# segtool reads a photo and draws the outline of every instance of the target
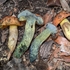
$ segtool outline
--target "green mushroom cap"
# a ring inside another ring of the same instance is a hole
[[[27,20],[30,16],[34,18],[34,20],[35,18],[38,25],[43,25],[43,19],[41,17],[34,14],[27,10],[26,10],[24,11],[23,11],[19,14],[18,15],[19,21],[21,19],[22,20],[26,19]]]

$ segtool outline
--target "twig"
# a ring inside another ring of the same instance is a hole
[[[32,6],[30,1],[28,0],[27,0],[29,4],[31,9],[33,9],[33,6]]]

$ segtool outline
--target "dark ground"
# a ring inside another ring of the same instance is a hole
[[[10,58],[12,59],[8,62],[5,62],[5,61],[1,59],[2,57],[3,59],[6,58],[5,51],[8,49],[7,44],[9,31],[8,28],[5,29],[2,30],[1,28],[0,30],[0,70],[45,70],[45,69],[47,65],[43,62],[42,61],[38,64],[39,63],[35,64],[34,62],[35,68],[30,62],[29,64],[28,55],[28,51],[26,52],[23,58],[27,57],[26,58],[26,61],[28,62],[23,61],[25,60],[21,61],[23,59],[16,60],[18,59],[14,59]],[[7,0],[5,3],[0,6],[0,19],[6,16],[14,14],[17,16],[17,14],[26,9],[27,9],[34,13],[40,14],[42,17],[49,9],[50,11],[51,7],[47,7],[47,3],[46,5],[47,0]],[[24,26],[20,27],[18,27],[19,32],[18,43],[17,44],[21,41],[23,34],[24,30]],[[57,11],[61,8],[55,8],[55,11]],[[69,68],[65,68],[67,69],[61,69],[64,70],[70,70]],[[40,28],[38,27],[37,25],[36,30]]]

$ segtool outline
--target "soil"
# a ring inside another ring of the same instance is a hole
[[[6,50],[8,50],[7,44],[8,40],[9,30],[9,26],[8,28],[2,29],[0,29],[0,70],[45,70],[47,66],[43,61],[38,62],[38,60],[35,62],[31,64],[29,61],[28,55],[29,57],[29,51],[26,52],[23,56],[23,58],[18,59],[11,57],[12,58],[8,61],[5,61],[6,55]],[[53,8],[51,7],[47,7],[47,0],[6,0],[5,2],[0,5],[0,19],[1,19],[6,16],[13,15],[13,14],[16,15],[17,18],[18,13],[20,13],[22,11],[27,9],[32,12],[38,14],[42,16],[49,10]],[[19,35],[17,45],[18,45],[21,40],[23,36],[24,30],[24,26],[20,27],[18,27],[19,33]],[[61,70],[70,70],[70,68],[69,67],[65,67]],[[36,32],[37,34],[37,30],[40,28],[37,24],[36,26]],[[60,11],[60,8],[57,8],[56,6],[55,11],[59,12],[57,11]],[[26,61],[23,60],[26,58]],[[3,59],[4,60],[1,59],[2,57]]]

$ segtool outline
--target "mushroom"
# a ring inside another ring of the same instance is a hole
[[[56,15],[53,20],[53,23],[56,27],[59,23],[60,24],[61,21],[69,16],[70,16],[70,13],[69,13],[65,11],[62,11]]]
[[[65,36],[66,36],[69,41],[70,39],[70,22],[65,18],[69,16],[70,16],[70,13],[63,11],[61,12],[57,15],[56,16],[53,21],[53,24],[56,26],[58,26],[59,23],[63,31]]]
[[[8,47],[10,51],[9,51],[7,59],[9,60],[16,46],[18,35],[18,31],[17,26],[22,26],[22,25],[18,20],[16,17],[12,16],[8,16],[4,18],[0,21],[0,28],[4,28],[8,26],[9,26],[9,36],[8,43]]]
[[[39,48],[42,43],[52,34],[57,33],[57,29],[51,22],[47,24],[46,29],[37,36],[33,41],[30,47],[30,53],[29,51],[30,55],[29,53],[30,62],[32,62],[36,60],[38,53]]]
[[[4,17],[4,18],[0,20],[0,28],[6,28],[8,26],[16,26],[14,25],[18,26],[22,26],[24,24],[21,24],[15,16],[8,16]]]
[[[28,49],[31,42],[33,38],[35,31],[35,24],[37,23],[39,25],[43,25],[43,21],[42,17],[39,16],[32,13],[27,10],[23,11],[18,15],[19,20],[22,21],[23,21],[24,17],[26,20],[26,22],[25,29],[22,41],[20,42],[16,49],[14,53],[14,57],[19,58],[23,55],[24,52]]]
[[[7,0],[0,0],[0,5],[4,4]]]

